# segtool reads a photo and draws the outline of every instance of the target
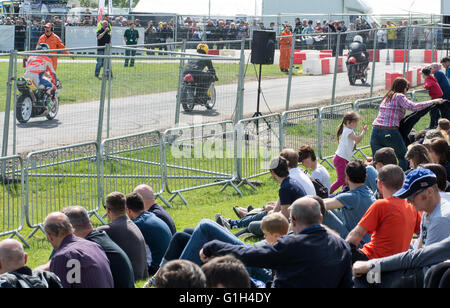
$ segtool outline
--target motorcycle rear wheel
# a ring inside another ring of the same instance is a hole
[[[21,123],[27,123],[30,119],[32,115],[33,105],[33,104],[32,100],[30,96],[25,94],[23,94],[17,99],[16,106],[16,119]]]
[[[181,96],[185,99],[182,100],[182,106],[185,112],[190,112],[194,109],[195,103],[195,99],[193,91],[194,90],[188,87],[184,87],[183,90],[185,95]]]
[[[349,65],[348,70],[348,77],[350,85],[355,85],[356,81],[355,69],[353,65]]]

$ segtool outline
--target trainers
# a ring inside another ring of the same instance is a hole
[[[223,227],[228,230],[231,230],[231,225],[229,221],[223,215],[219,214],[217,214],[216,217],[216,222]]]

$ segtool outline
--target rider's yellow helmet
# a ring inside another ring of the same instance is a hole
[[[197,52],[201,53],[208,54],[209,50],[208,45],[203,43],[197,45]]]

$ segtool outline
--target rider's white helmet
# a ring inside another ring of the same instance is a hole
[[[358,35],[356,35],[353,40],[353,42],[356,42],[363,43],[363,39],[362,36]]]

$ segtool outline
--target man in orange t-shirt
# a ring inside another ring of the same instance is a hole
[[[395,165],[386,165],[380,169],[378,176],[378,188],[382,193],[384,199],[379,200],[372,204],[358,224],[348,235],[346,240],[352,248],[353,262],[385,257],[400,253],[408,250],[414,233],[420,233],[421,214],[417,212],[412,204],[408,203],[406,199],[399,199],[392,196],[402,187],[404,180],[404,174],[401,168]],[[367,233],[372,234],[370,242],[366,244],[360,249],[355,248],[359,245],[361,238]]]
[[[49,23],[47,23],[44,27],[45,32],[41,36],[38,41],[37,45],[44,43],[48,44],[49,48],[52,49],[66,49],[66,47],[62,42],[58,35],[56,35],[53,31],[53,24]],[[56,71],[57,69],[57,59],[56,55],[49,58],[51,58],[54,70]],[[68,50],[61,53],[68,54],[69,54]],[[58,52],[52,52],[52,54],[56,54]]]

